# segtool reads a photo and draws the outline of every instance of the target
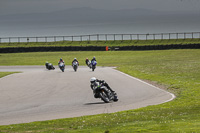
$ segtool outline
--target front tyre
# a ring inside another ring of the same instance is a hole
[[[92,66],[92,71],[96,70],[95,69],[95,66]]]
[[[77,66],[74,66],[74,70],[76,73],[77,69]]]

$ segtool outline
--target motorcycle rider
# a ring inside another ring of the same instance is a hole
[[[55,67],[54,69],[53,64],[47,62],[45,63],[46,69],[50,70],[53,69],[54,71]]]
[[[86,65],[88,65],[89,59],[87,57],[85,61]]]
[[[61,62],[62,63],[64,64],[64,69],[65,67],[65,63],[63,59],[61,57],[58,63],[59,66]]]
[[[91,62],[96,61],[95,55],[92,60],[91,61]]]
[[[73,67],[73,62],[75,62],[75,60],[78,64],[79,67],[79,63],[77,59],[75,57],[74,60],[72,61],[72,65]]]
[[[64,63],[64,61],[61,57],[58,63],[59,65],[61,62]]]
[[[95,92],[95,88],[98,84],[98,82],[101,83],[109,89],[112,93],[116,94],[115,91],[113,91],[107,83],[103,80],[99,80],[94,77],[93,76],[90,80],[91,84],[90,86],[92,90],[93,90],[95,94],[94,97],[97,98],[98,98],[98,97]]]
[[[49,63],[47,62],[46,61],[45,65],[48,70],[49,68]]]
[[[85,62],[87,66],[91,69],[91,63],[89,59],[87,57],[85,61]]]

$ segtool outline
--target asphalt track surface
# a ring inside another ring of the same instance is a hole
[[[116,70],[110,67],[97,67],[93,73],[87,66],[80,66],[77,72],[74,72],[71,66],[66,66],[65,72],[61,72],[56,66],[56,70],[46,70],[44,66],[0,66],[0,71],[13,72],[20,71],[20,73],[10,75],[0,78],[0,125],[6,125],[13,124],[56,119],[98,114],[105,113],[109,113],[126,110],[134,109],[151,105],[155,105],[170,101],[176,97],[172,94],[163,90]],[[95,77],[99,79],[104,79],[109,84],[111,88],[117,92],[119,100],[119,102],[105,103],[99,99],[95,99],[92,91],[90,87],[90,77]]]

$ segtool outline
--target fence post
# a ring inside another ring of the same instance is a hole
[[[184,41],[186,38],[186,33],[184,33]]]
[[[97,41],[99,41],[99,34],[97,34]]]
[[[132,35],[130,33],[130,38],[132,42]]]
[[[107,34],[105,34],[106,40],[107,43]]]
[[[199,40],[200,38],[200,31],[199,33]]]
[[[147,35],[146,33],[146,41],[147,39],[148,33]]]
[[[114,42],[115,40],[115,33],[114,35]]]
[[[1,37],[0,39],[0,44],[1,42]]]
[[[192,40],[193,38],[193,31],[192,33]]]
[[[18,43],[20,43],[20,37],[18,37]]]
[[[9,38],[9,44],[10,42],[10,36]]]
[[[137,34],[137,40],[139,40],[139,34]]]
[[[47,44],[47,37],[45,37],[45,41]]]

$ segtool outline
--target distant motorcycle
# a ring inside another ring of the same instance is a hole
[[[47,62],[45,63],[46,69],[50,70],[54,70],[55,68],[53,65],[53,64]]]
[[[65,65],[62,61],[60,64],[59,62],[59,67],[62,72],[64,72],[65,68]]]
[[[92,71],[94,71],[96,67],[97,63],[96,61],[92,61],[91,64]]]
[[[102,100],[106,103],[113,102],[111,101],[117,102],[118,100],[117,94],[115,92],[111,92],[107,87],[100,83],[101,84],[99,84],[95,87],[93,91],[95,96],[95,98],[101,98],[101,100]]]
[[[78,67],[78,62],[76,61],[75,60],[72,64],[72,66],[75,72],[77,71]]]
[[[91,70],[92,66],[92,65],[90,60],[88,60],[87,65]]]

